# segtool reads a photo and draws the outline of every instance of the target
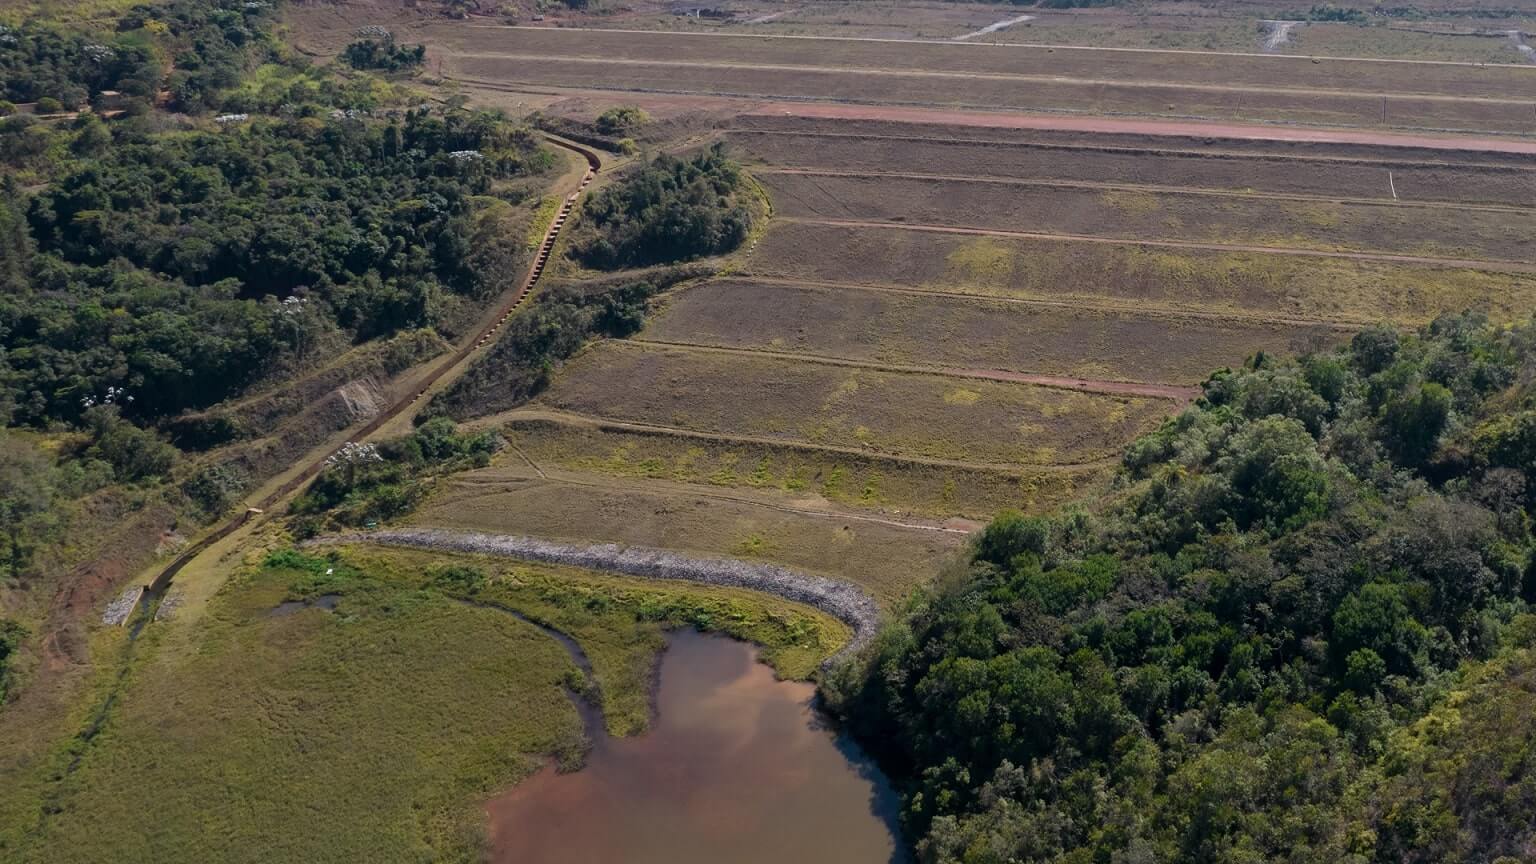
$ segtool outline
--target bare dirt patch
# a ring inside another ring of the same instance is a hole
[[[648,324],[641,338],[732,347],[797,352],[888,363],[1012,370],[1113,380],[1198,384],[1214,369],[1238,364],[1255,351],[1282,352],[1343,337],[1334,328],[1224,319],[1148,315],[1130,311],[1098,310],[844,287],[720,280],[688,288],[668,298],[663,312]]]
[[[810,223],[782,223],[767,232],[744,269],[751,274],[795,281],[911,286],[982,295],[1222,314],[1234,317],[1279,316],[1307,320],[1365,323],[1384,320],[1411,324],[1424,323],[1443,313],[1469,308],[1484,310],[1497,320],[1523,319],[1536,304],[1536,274],[1291,256],[1254,252],[1215,252],[1114,244],[934,233],[900,228],[862,228]]]
[[[884,373],[777,359],[729,356],[616,342],[601,344],[570,363],[540,402],[584,415],[680,427],[685,429],[866,449],[870,452],[1009,465],[1083,464],[1111,458],[1126,441],[1156,425],[1170,410],[1167,400],[1098,396],[1027,385],[919,374]]]

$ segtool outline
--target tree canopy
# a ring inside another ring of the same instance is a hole
[[[1198,403],[1127,449],[1111,505],[1039,517],[1002,514],[978,537],[968,569],[919,594],[864,658],[827,683],[832,702],[903,788],[905,825],[925,862],[1250,861],[1386,862],[1481,861],[1526,854],[1536,840],[1536,790],[1528,742],[1536,738],[1529,684],[1536,671],[1536,569],[1530,524],[1535,507],[1536,327],[1498,328],[1468,315],[1445,318],[1417,334],[1372,327],[1342,349],[1285,361],[1266,356],[1210,378]]]
[[[685,160],[663,154],[618,182],[588,197],[582,205],[583,233],[573,245],[571,254],[584,265],[609,270],[682,261],[730,252],[745,240],[753,221],[753,212],[747,202],[740,166],[728,157],[720,144]]]

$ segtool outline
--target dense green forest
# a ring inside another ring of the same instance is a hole
[[[313,65],[276,39],[274,5],[223,0],[177,0],[135,7],[115,21],[70,29],[36,21],[0,29],[0,94],[15,102],[55,99],[80,115],[45,120],[26,112],[0,117],[0,419],[12,430],[0,451],[0,519],[9,537],[0,547],[0,567],[10,579],[23,579],[38,567],[37,550],[68,539],[71,514],[104,489],[132,487],[140,508],[156,488],[178,509],[200,520],[218,515],[246,480],[219,464],[179,470],[185,459],[164,434],[179,417],[325,363],[351,346],[408,329],[431,328],[453,337],[525,264],[522,227],[509,224],[512,207],[530,193],[529,179],[556,161],[532,133],[496,114],[437,104],[369,75]],[[204,435],[182,446],[215,446],[221,439]]]
[[[1528,860],[1536,837],[1536,565],[1530,522],[1536,503],[1536,326],[1493,327],[1471,315],[1445,318],[1419,333],[1369,328],[1341,350],[1282,361],[1266,356],[1209,379],[1200,402],[1127,450],[1111,504],[1042,518],[1001,515],[979,536],[969,563],[919,595],[865,656],[826,683],[831,702],[902,787],[905,825],[924,862],[1482,862]]]
[[[745,240],[754,221],[754,209],[738,164],[727,155],[720,143],[685,160],[662,154],[624,179],[589,196],[582,204],[582,233],[572,247],[572,256],[587,266],[608,270],[684,261],[732,251]]]

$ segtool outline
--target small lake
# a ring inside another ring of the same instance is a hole
[[[673,634],[660,666],[655,720],[647,734],[626,739],[598,738],[582,771],[561,775],[549,767],[488,803],[491,861],[500,864],[698,864],[727,861],[742,864],[880,864],[902,860],[894,832],[897,803],[885,780],[851,742],[829,730],[812,705],[813,685],[778,681],[749,645],[688,630]]]

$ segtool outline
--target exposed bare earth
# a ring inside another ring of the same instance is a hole
[[[456,54],[521,54],[645,62],[665,58],[670,61],[719,64],[824,66],[845,70],[904,70],[984,75],[1033,76],[1142,83],[1147,81],[1212,86],[1385,92],[1465,97],[1529,99],[1536,82],[1536,70],[1520,66],[1495,67],[1450,63],[1406,63],[1390,61],[1079,48],[1061,46],[958,44],[920,41],[779,37],[770,35],[649,33],[615,30],[460,25],[430,30],[426,35]]]
[[[792,100],[1140,115],[1351,126],[1536,134],[1531,97],[1536,68],[1304,58],[918,42],[533,28],[461,27],[429,31],[427,37],[443,47],[442,61],[454,77],[537,86]]]

